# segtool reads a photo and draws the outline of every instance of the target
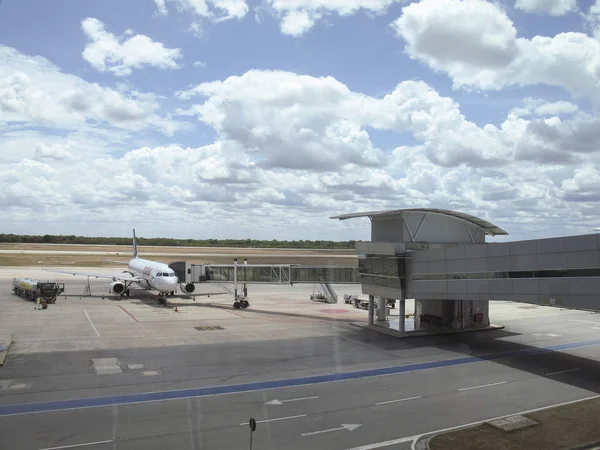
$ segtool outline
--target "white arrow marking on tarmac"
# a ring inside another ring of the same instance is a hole
[[[352,431],[356,429],[362,425],[360,424],[342,424],[341,427],[313,432],[307,433],[302,434],[302,436],[306,436],[324,433],[341,430],[345,430]]]
[[[298,398],[294,399],[282,400],[281,401],[276,399],[265,403],[267,405],[280,405],[284,403],[298,401],[318,398],[318,396],[312,396],[310,397]]]

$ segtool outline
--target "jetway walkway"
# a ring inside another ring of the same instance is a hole
[[[189,265],[190,277],[189,282],[235,283],[258,284],[297,284],[301,283],[354,284],[360,284],[358,266],[317,266],[295,265],[266,265],[236,264],[230,265],[194,264]]]
[[[247,284],[317,284],[321,286],[325,303],[337,303],[338,296],[331,284],[361,284],[358,266],[312,266],[291,264],[285,265],[277,264],[273,265],[265,264],[248,264],[246,259],[243,265],[234,260],[234,264],[189,264],[184,261],[174,262],[168,265],[173,269],[181,283],[215,283],[234,296],[234,308],[249,307]],[[242,289],[237,289],[241,283]]]

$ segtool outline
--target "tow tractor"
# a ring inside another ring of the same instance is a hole
[[[59,295],[64,292],[65,288],[64,283],[57,283],[49,281],[39,281],[34,279],[24,278],[14,278],[12,284],[13,292],[30,300],[35,301],[38,296],[40,297],[48,303],[55,303]]]

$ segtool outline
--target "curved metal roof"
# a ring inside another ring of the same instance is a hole
[[[508,235],[507,232],[493,224],[485,220],[468,214],[450,210],[425,208],[413,208],[409,209],[387,210],[374,211],[346,214],[330,217],[332,219],[346,220],[347,219],[362,217],[376,217],[400,215],[406,212],[420,212],[443,215],[465,220],[465,221],[480,227],[484,230],[486,234],[493,236],[500,235]]]

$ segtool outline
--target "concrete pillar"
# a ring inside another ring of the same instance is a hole
[[[405,300],[403,299],[399,301],[399,331],[404,333],[405,329],[405,313],[406,315]]]
[[[369,295],[368,314],[368,325],[373,325],[374,321],[374,297],[373,295]]]
[[[415,330],[419,329],[421,324],[420,317],[423,313],[423,305],[421,300],[414,299],[414,324]]]
[[[376,296],[377,308],[377,321],[386,321],[385,310],[386,305],[385,298],[386,297],[382,297],[378,296],[377,298]]]

